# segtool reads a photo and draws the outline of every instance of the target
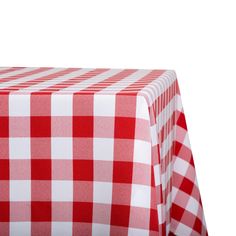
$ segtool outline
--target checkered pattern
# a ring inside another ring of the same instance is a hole
[[[207,235],[202,206],[196,178],[193,160],[179,90],[175,73],[168,70],[103,69],[53,68],[0,68],[0,236],[31,235],[64,235],[143,235],[171,235],[188,236]]]

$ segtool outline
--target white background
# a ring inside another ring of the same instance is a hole
[[[56,0],[39,1],[27,0],[0,0],[0,66],[39,66],[137,68],[173,69],[177,71],[195,162],[199,184],[202,196],[209,234],[215,236],[235,235],[236,168],[235,139],[236,131],[235,124],[236,120],[235,109],[236,95],[235,91],[236,87],[236,9],[234,0],[200,0],[196,1],[186,0],[145,0],[88,0],[84,1]]]

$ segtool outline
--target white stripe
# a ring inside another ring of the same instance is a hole
[[[113,92],[117,93],[124,89],[135,82],[139,80],[149,73],[150,73],[150,70],[139,70],[135,72],[121,80],[105,88],[98,93],[104,93],[102,94]],[[138,89],[133,89],[136,90]]]
[[[0,88],[2,89],[6,88],[10,86],[16,85],[16,86],[20,83],[29,81],[30,80],[38,79],[38,78],[42,77],[47,76],[56,72],[63,70],[64,69],[52,68],[54,69],[50,69],[46,71],[45,71],[35,74],[26,76],[22,78],[16,79],[12,81],[10,81],[0,84]]]
[[[159,224],[163,224],[165,221],[165,215],[163,210],[166,209],[164,207],[166,206],[163,204],[158,204],[157,207],[158,216]]]
[[[71,86],[65,88],[57,92],[60,93],[66,93],[70,91],[72,91],[77,92],[87,88],[88,87],[92,86],[97,83],[102,81],[122,71],[123,70],[117,69],[109,69],[109,70],[95,76],[90,77],[92,78],[85,79],[85,80]]]
[[[53,78],[47,81],[41,82],[37,84],[35,84],[31,86],[21,89],[18,92],[20,93],[26,91],[35,92],[49,87],[55,85],[59,83],[67,80],[81,75],[89,71],[89,69],[79,69],[77,70],[64,75],[59,76],[55,78]]]
[[[133,228],[129,227],[128,230],[128,236],[148,236],[150,235],[149,232],[150,234],[149,230],[138,228]]]
[[[178,94],[176,98],[176,110],[182,112],[183,110],[182,102],[181,98],[182,97]]]

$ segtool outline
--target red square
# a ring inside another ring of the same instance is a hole
[[[93,116],[74,116],[73,119],[73,136],[76,137],[93,137]]]
[[[193,229],[200,234],[201,234],[202,228],[202,222],[201,221],[197,216],[194,224]]]
[[[156,209],[150,209],[150,230],[154,231],[158,231],[158,214]]]
[[[92,203],[82,202],[74,202],[73,205],[73,222],[87,222],[92,223],[93,208],[93,204]]]
[[[42,117],[40,116],[32,116],[31,119],[31,137],[50,137],[51,135],[51,117],[49,116]]]
[[[176,220],[179,221],[181,221],[182,215],[183,217],[184,210],[183,208],[173,203],[171,209],[171,217]]]
[[[51,180],[51,160],[42,160],[34,159],[32,160],[31,161],[31,179],[34,180]]]
[[[180,186],[180,189],[184,192],[190,195],[191,195],[192,191],[193,191],[194,183],[190,180],[186,178],[183,178],[183,180]]]
[[[91,160],[74,160],[73,163],[73,176],[74,180],[80,180],[89,181],[93,181],[93,161]]]
[[[115,161],[113,165],[113,182],[118,183],[127,183],[131,184],[132,182],[133,162],[125,162]]]
[[[181,112],[177,121],[177,125],[181,127],[186,130],[187,130],[187,127],[184,113]]]
[[[9,202],[0,202],[0,222],[9,222],[10,216],[10,206]]]
[[[112,205],[111,212],[111,225],[114,225],[128,227],[129,225],[130,207],[131,206],[119,205]]]
[[[51,221],[51,202],[41,202],[33,201],[35,202],[31,202],[31,221]]]
[[[135,137],[135,118],[125,117],[116,117],[115,120],[115,138],[130,139],[134,139]]]
[[[9,160],[0,160],[0,180],[9,180]]]
[[[9,118],[7,117],[0,117],[0,137],[8,137],[9,135]]]

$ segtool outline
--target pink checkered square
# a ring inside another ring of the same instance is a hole
[[[10,178],[13,180],[27,180],[31,178],[31,165],[30,160],[27,160],[21,159],[19,160],[10,160]]]
[[[31,219],[31,206],[29,202],[12,202],[10,206],[10,217],[11,221],[15,222],[19,222],[30,221]]]
[[[55,180],[72,180],[73,178],[73,164],[71,160],[60,160],[56,159],[58,160],[52,160],[52,179]]]
[[[43,138],[31,138],[31,153],[32,159],[48,159],[51,155],[51,139],[49,138],[45,138],[41,137]]]
[[[53,116],[51,120],[52,136],[55,137],[71,137],[72,135],[72,118],[67,116]]]
[[[73,141],[73,157],[74,159],[87,160],[92,160],[93,158],[93,139],[91,138],[86,138],[80,137],[78,138],[74,138]]]
[[[92,202],[93,200],[93,183],[89,181],[74,181],[73,188],[73,195],[74,193],[73,200],[76,202]]]
[[[114,118],[112,117],[106,117],[98,116],[94,118],[94,133],[95,137],[97,137],[112,138],[114,135]]]
[[[73,203],[71,202],[52,202],[52,220],[57,222],[71,222],[73,217]]]

